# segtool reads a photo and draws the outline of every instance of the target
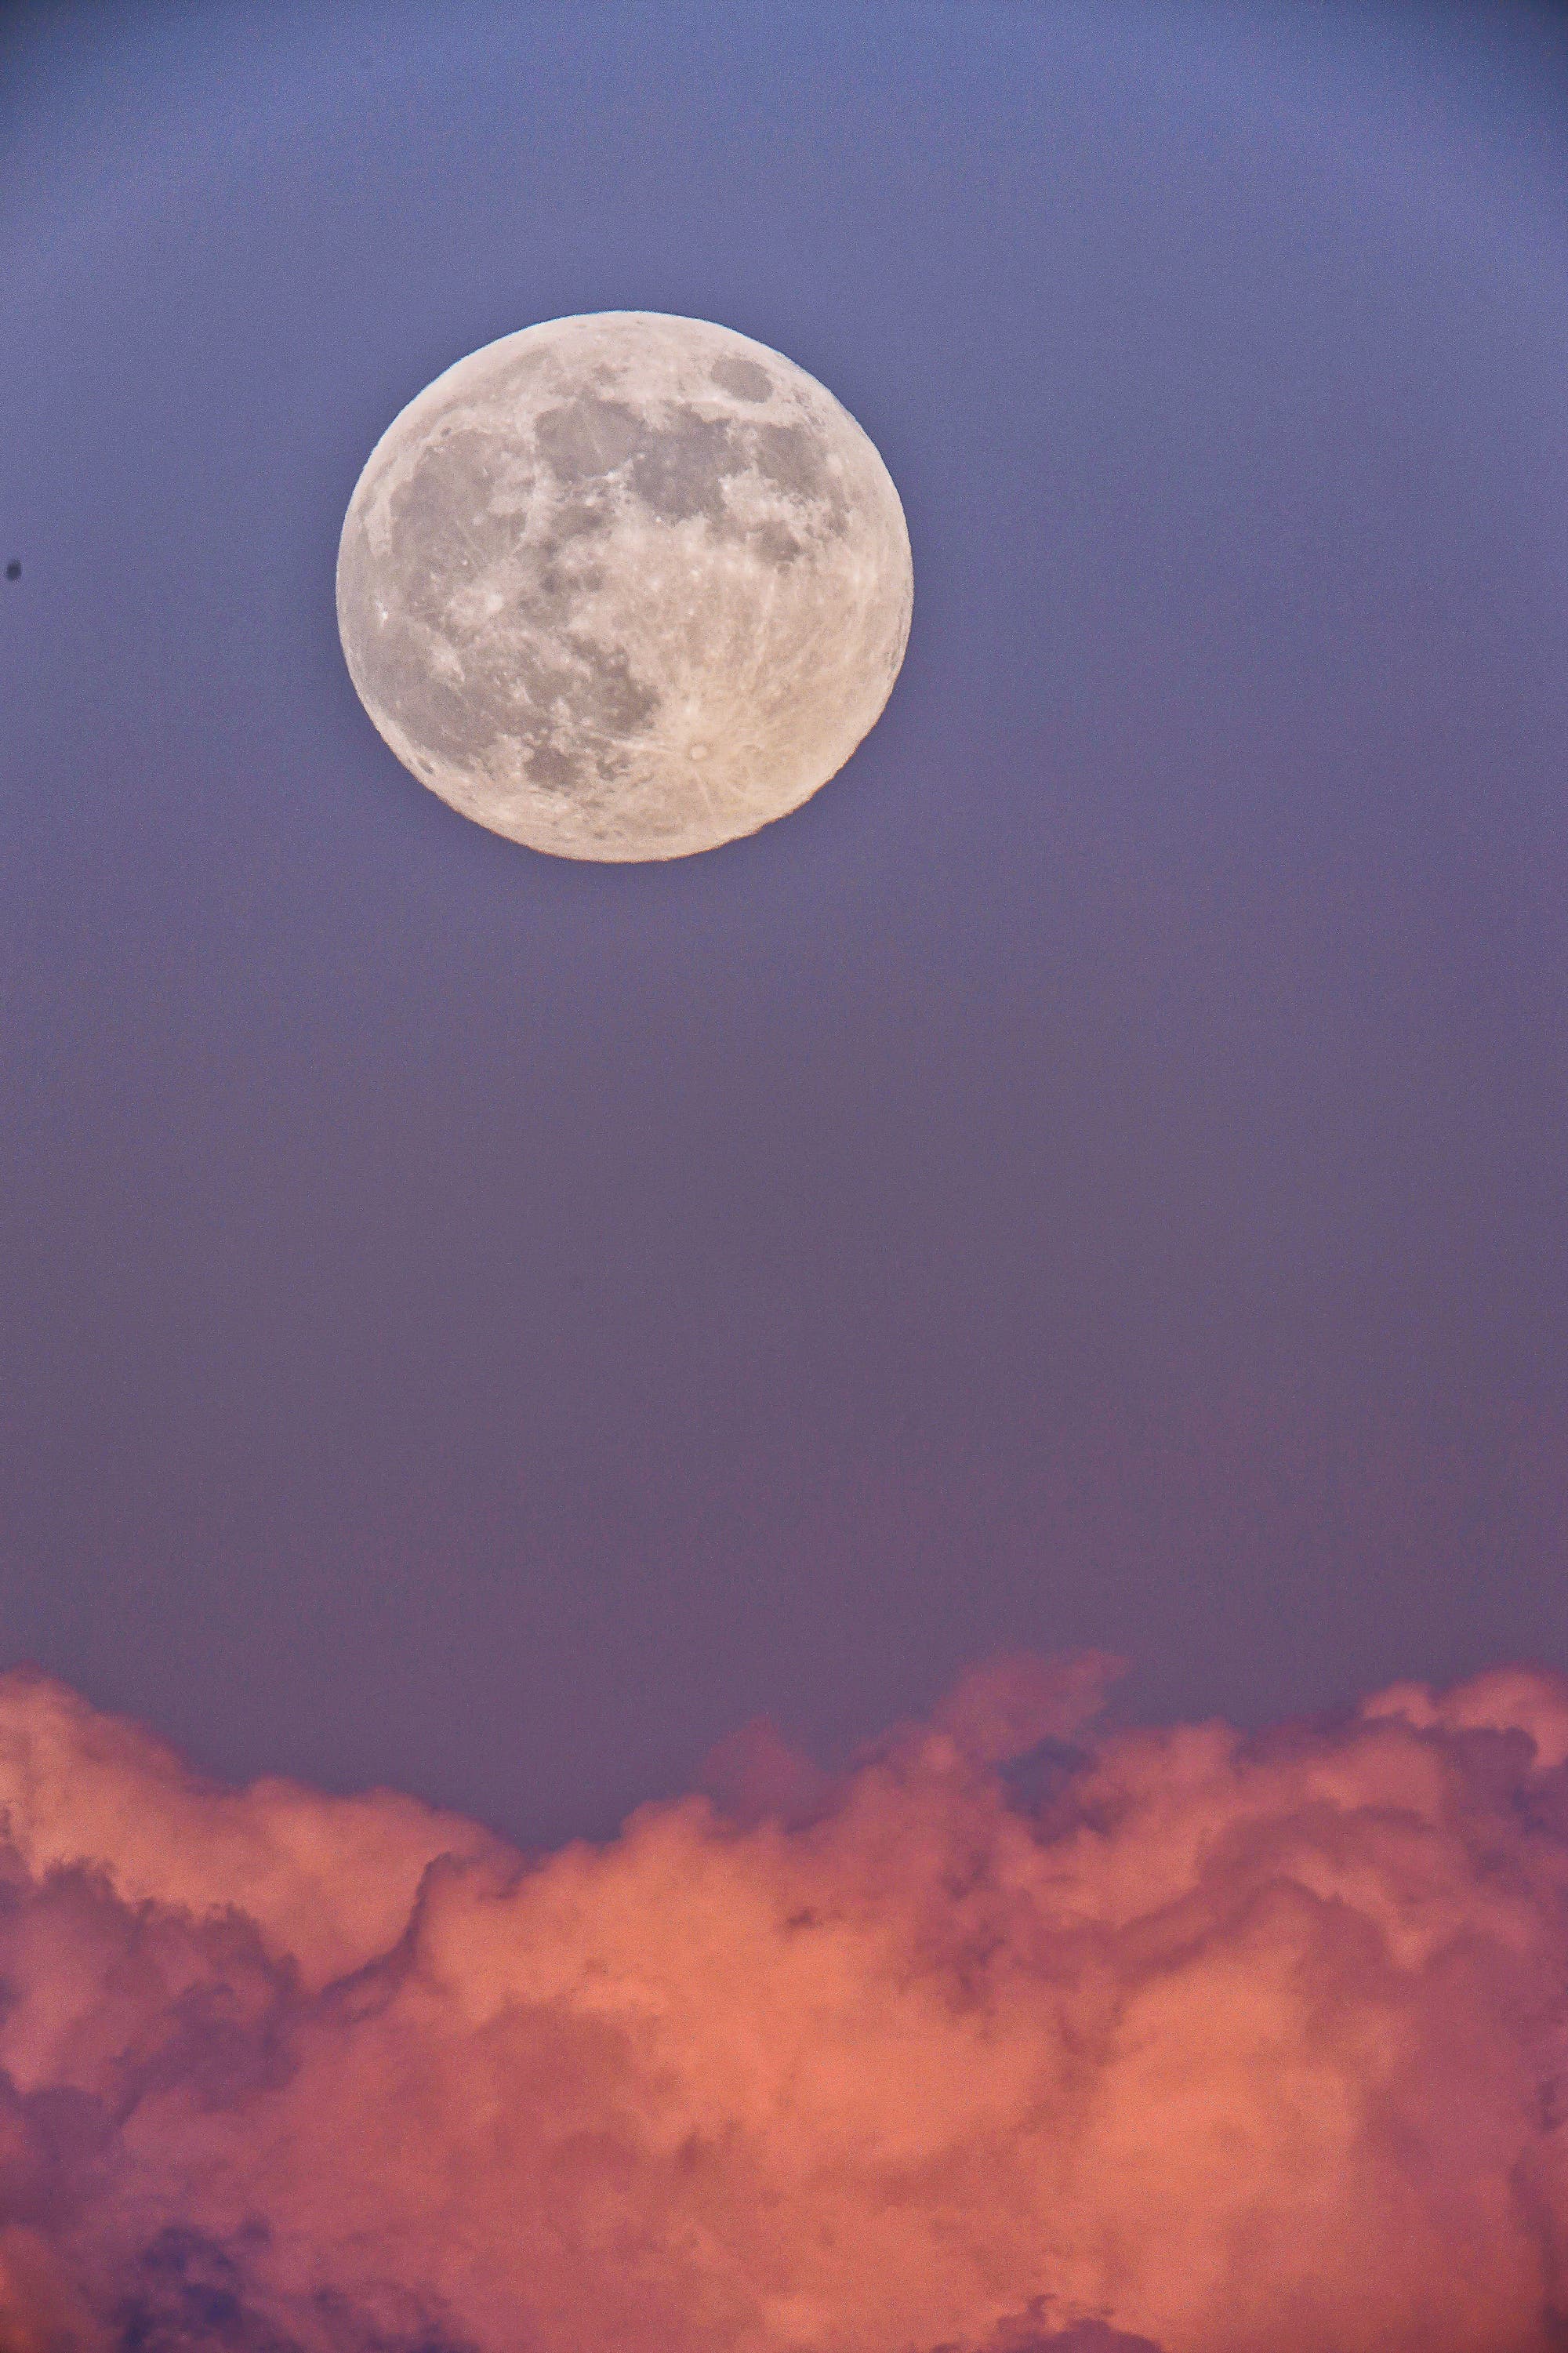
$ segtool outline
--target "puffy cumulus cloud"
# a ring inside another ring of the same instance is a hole
[[[925,1725],[902,1725],[836,1781],[759,1730],[714,1759],[710,1795],[642,1810],[612,1844],[525,1859],[467,1823],[388,1794],[337,1800],[272,1781],[238,1792],[197,1781],[157,1742],[36,1676],[0,1681],[0,2347],[10,2353],[1552,2353],[1568,2336],[1568,1684],[1542,1673],[1497,1673],[1445,1694],[1401,1686],[1342,1720],[1245,1736],[1221,1723],[1096,1736],[1089,1727],[1110,1662],[1011,1661],[968,1676]]]

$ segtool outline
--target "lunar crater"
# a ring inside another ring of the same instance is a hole
[[[346,660],[370,715],[395,752],[431,788],[492,829],[556,854],[619,860],[683,855],[749,831],[797,806],[837,770],[879,714],[902,659],[911,605],[909,542],[897,493],[872,444],[826,390],[784,358],[714,324],[647,313],[608,313],[529,328],[457,364],[395,419],[372,454],[351,502],[340,552],[337,600]]]

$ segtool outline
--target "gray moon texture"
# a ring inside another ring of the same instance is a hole
[[[724,326],[670,315],[622,311],[527,326],[459,360],[403,409],[374,448],[348,505],[336,570],[339,629],[351,678],[374,725],[404,765],[453,807],[498,834],[558,856],[617,862],[679,858],[748,834],[800,806],[840,768],[880,714],[903,659],[913,601],[910,546],[900,496],[872,441],[829,392],[789,359]]]

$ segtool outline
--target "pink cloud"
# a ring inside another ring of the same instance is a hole
[[[1109,1662],[994,1662],[835,1783],[769,1735],[730,1757],[734,1804],[700,1798],[642,1810],[614,1842],[527,1861],[470,1825],[389,1793],[335,1799],[276,1781],[229,1790],[192,1778],[158,1741],[36,1676],[0,1679],[0,2339],[8,2353],[1549,2353],[1568,2328],[1568,1684],[1520,1669],[1440,1694],[1401,1687],[1340,1722],[1246,1736],[1218,1723],[1096,1736],[1086,1727]],[[994,1768],[1043,1739],[1080,1743],[1039,1810],[1024,1808]]]

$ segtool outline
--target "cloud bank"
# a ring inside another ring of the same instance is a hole
[[[0,1680],[0,2346],[5,2353],[1552,2353],[1568,2336],[1568,1683],[1501,1672],[1443,1694],[1399,1687],[1339,1721],[1245,1736],[1222,1724],[1094,1735],[1108,1662],[1020,1661],[977,1669],[924,1725],[900,1727],[844,1778],[830,1780],[760,1728],[713,1758],[710,1795],[643,1809],[613,1843],[525,1858],[471,1824],[385,1792],[342,1800],[275,1781],[237,1791],[200,1782],[150,1736],[32,1674]]]

